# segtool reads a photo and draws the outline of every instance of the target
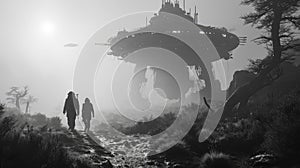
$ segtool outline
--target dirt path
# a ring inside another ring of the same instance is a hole
[[[184,166],[174,163],[169,162],[163,158],[159,160],[152,160],[146,157],[146,156],[149,151],[149,146],[147,140],[147,138],[142,136],[138,138],[133,136],[117,137],[113,135],[94,134],[93,132],[88,133],[88,134],[82,131],[75,131],[73,132],[67,131],[66,136],[67,137],[64,141],[65,146],[71,154],[73,154],[78,157],[83,157],[81,158],[87,159],[91,162],[93,166],[97,167],[110,168],[114,167],[121,168],[170,168],[174,167],[179,168]]]
[[[188,166],[182,164],[178,162],[176,164],[173,159],[173,161],[167,160],[164,155],[160,155],[154,158],[157,159],[150,159],[147,155],[151,152],[149,138],[145,135],[125,135],[115,134],[111,131],[104,132],[97,132],[93,137],[98,140],[98,144],[109,150],[114,156],[113,158],[108,158],[115,167],[119,167],[121,168],[125,167],[140,168],[180,168],[184,168]]]
[[[74,132],[68,131],[64,131],[59,134],[62,134],[62,140],[65,147],[69,152],[72,156],[81,158],[87,160],[95,167],[112,168],[113,166],[110,162],[108,158],[110,158],[114,157],[110,152],[101,146],[92,139],[89,135],[82,131],[72,131]]]
[[[147,159],[145,155],[147,151],[147,142],[141,137],[140,141],[132,140],[135,138],[130,138],[130,136],[125,138],[109,137],[109,138],[102,136],[95,136],[92,132],[88,133],[81,131],[76,131],[72,132],[70,131],[66,131],[63,141],[66,149],[67,148],[71,155],[89,160],[93,166],[98,167],[110,168],[115,167],[124,168],[146,168],[169,167],[167,164],[158,163],[158,162]]]

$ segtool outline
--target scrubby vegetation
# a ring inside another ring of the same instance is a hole
[[[233,168],[234,166],[234,164],[231,159],[230,156],[226,155],[222,153],[218,153],[212,152],[213,153],[208,153],[203,156],[202,159],[201,158],[203,168]]]
[[[249,117],[235,117],[221,122],[211,137],[205,142],[201,144],[193,143],[190,141],[185,141],[190,145],[192,150],[202,155],[203,152],[216,151],[222,152],[237,157],[240,165],[248,164],[249,168],[250,166],[249,157],[261,154],[267,154],[272,157],[264,161],[266,161],[281,167],[289,167],[297,165],[300,166],[298,158],[300,149],[300,138],[299,134],[300,128],[300,90],[295,90],[293,92],[268,99],[264,102],[258,102],[252,103],[252,105]],[[191,135],[193,138],[193,131],[192,130],[185,139],[189,139]],[[209,148],[205,148],[204,146],[209,146]],[[248,158],[246,161],[243,159]]]
[[[153,135],[157,134],[161,132],[170,126],[176,118],[176,114],[171,112],[170,113],[164,114],[164,115],[157,118],[148,122],[138,122],[134,125],[130,127],[126,127],[121,130],[124,133],[129,135],[138,134],[142,134]]]
[[[27,120],[28,124],[35,127],[40,127],[47,126],[48,128],[55,129],[60,129],[61,127],[61,119],[58,117],[47,118],[45,115],[38,113],[39,114],[31,115],[25,115]]]
[[[69,168],[79,167],[82,168],[86,167],[90,167],[88,163],[84,160],[72,157],[63,146],[60,136],[49,132],[49,129],[45,129],[46,126],[40,128],[36,127],[40,125],[45,125],[45,122],[51,126],[55,127],[57,130],[60,125],[60,121],[56,118],[48,119],[44,115],[40,114],[32,116],[23,115],[17,112],[13,113],[9,113],[5,111],[4,105],[0,105],[0,111],[0,159],[0,167],[7,168],[23,167],[40,168],[56,168],[60,167]]]

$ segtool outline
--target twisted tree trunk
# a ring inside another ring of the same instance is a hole
[[[29,113],[29,108],[30,102],[29,101],[27,102],[26,103],[25,113]]]
[[[271,39],[273,46],[273,56],[271,61],[267,66],[267,67],[260,72],[256,78],[244,85],[237,89],[236,90],[228,99],[225,104],[224,109],[224,113],[223,113],[225,117],[230,114],[235,106],[239,104],[238,111],[240,111],[246,108],[248,101],[252,95],[256,93],[260,90],[271,84],[277,79],[280,77],[280,73],[276,73],[275,78],[273,75],[273,70],[278,70],[280,65],[280,64],[285,60],[281,58],[281,54],[282,50],[280,42],[280,25],[282,18],[282,12],[279,7],[278,5],[278,1],[274,1],[273,5],[273,9],[274,17],[272,22],[271,31]]]
[[[223,114],[225,118],[229,116],[233,116],[230,114],[235,106],[239,104],[238,111],[239,112],[245,109],[250,98],[252,96],[259,91],[267,86],[271,84],[280,77],[281,73],[279,69],[280,64],[285,60],[280,60],[278,63],[277,60],[275,60],[265,69],[255,78],[253,80],[238,88],[227,100],[224,107],[224,112]]]

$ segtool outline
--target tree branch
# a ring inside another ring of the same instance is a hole
[[[29,90],[27,86],[25,86],[24,89],[23,93],[20,93],[19,96],[21,98],[26,96]]]
[[[261,36],[254,39],[253,40],[253,41],[258,40],[265,39],[263,40],[271,41],[272,39],[273,38],[269,37],[261,35]]]
[[[283,21],[287,21],[291,22],[294,26],[299,27],[300,25],[299,26],[300,17],[292,16],[285,16],[287,17],[283,17],[282,20]]]

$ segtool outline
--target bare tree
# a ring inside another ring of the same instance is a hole
[[[30,105],[33,103],[37,102],[39,100],[31,95],[27,96],[29,97],[23,98],[21,102],[23,103],[21,104],[26,104],[25,113],[29,113],[30,109]]]
[[[254,7],[254,12],[242,17],[245,21],[245,24],[251,24],[258,29],[263,30],[264,34],[254,40],[259,44],[265,44],[269,52],[268,56],[265,59],[257,61],[252,61],[252,67],[249,69],[256,72],[256,78],[244,85],[236,89],[236,90],[228,99],[225,104],[224,113],[231,112],[234,107],[239,104],[238,111],[242,110],[247,104],[250,97],[263,88],[271,84],[281,76],[280,64],[285,61],[290,61],[294,59],[285,54],[286,50],[297,47],[297,45],[291,45],[292,43],[297,37],[295,32],[300,28],[300,16],[299,14],[300,0],[242,0],[242,5],[246,5]]]
[[[20,100],[25,97],[28,93],[29,90],[27,86],[25,86],[25,87],[21,89],[20,87],[12,87],[9,89],[11,90],[6,93],[6,95],[8,96],[7,100],[10,101],[8,102],[14,104],[20,111],[21,109],[20,104]]]

